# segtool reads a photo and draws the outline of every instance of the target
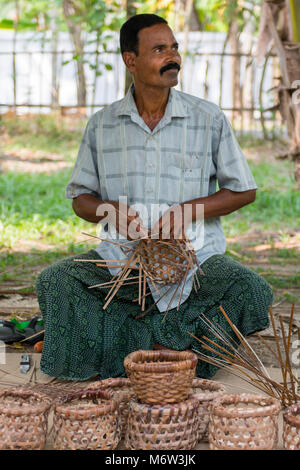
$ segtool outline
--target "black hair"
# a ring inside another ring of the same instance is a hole
[[[168,24],[166,20],[163,18],[154,14],[139,14],[132,17],[125,22],[122,26],[120,32],[120,47],[122,55],[124,51],[133,52],[138,56],[138,34],[140,30],[154,25],[163,23]]]

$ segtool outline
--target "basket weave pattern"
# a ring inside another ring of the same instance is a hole
[[[279,401],[270,397],[266,397],[252,394],[231,394],[215,399],[212,404],[211,413],[211,419],[209,425],[209,439],[210,449],[215,450],[272,450],[277,443],[278,435],[278,415],[282,406]]]
[[[292,405],[285,410],[283,414],[283,445],[286,450],[300,450],[300,402],[299,402]]]
[[[226,394],[226,389],[224,385],[214,381],[205,379],[195,378],[192,382],[192,393],[199,401],[198,412],[197,410],[198,418],[198,437],[199,441],[208,441],[208,429],[210,417],[211,406],[213,400],[222,396]]]
[[[91,390],[106,390],[110,391],[113,395],[119,402],[119,408],[121,433],[122,437],[124,437],[127,425],[128,416],[129,410],[129,401],[136,396],[133,390],[129,378],[109,378],[104,380],[98,381],[90,385],[88,389]]]
[[[182,403],[159,405],[150,405],[138,403],[137,401],[131,400],[129,406],[128,425],[125,437],[125,448],[133,450],[187,450],[192,449],[196,446],[198,439],[198,425],[197,410],[199,403],[195,396],[191,396]]]
[[[196,355],[188,351],[183,351],[161,350],[149,351],[139,350],[127,355],[124,361],[124,366],[133,388],[140,401],[147,404],[156,404],[177,403],[186,399],[191,391],[192,381],[195,375],[196,366],[198,359]]]
[[[51,404],[47,397],[35,392],[20,388],[14,389],[2,390],[0,393],[0,450],[42,450],[46,442],[48,419],[48,414]]]
[[[88,390],[80,392],[76,392],[66,396],[54,405],[53,434],[54,448],[65,450],[69,449],[72,450],[78,449],[107,450],[116,448],[120,439],[120,433],[118,403],[109,391],[101,390]]]

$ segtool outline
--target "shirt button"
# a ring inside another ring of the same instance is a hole
[[[153,191],[150,187],[147,191],[147,193],[152,193]]]
[[[149,163],[148,167],[151,168],[153,167],[153,164],[151,163]]]

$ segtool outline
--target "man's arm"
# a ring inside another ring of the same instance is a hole
[[[102,204],[109,203],[115,207],[116,202],[112,201],[101,201],[96,197],[90,194],[82,194],[77,197],[73,199],[72,207],[76,215],[81,218],[89,222],[96,223],[100,222],[106,215],[98,216],[96,215],[98,207]]]
[[[240,192],[234,192],[225,188],[220,190],[214,194],[209,196],[196,199],[182,203],[181,206],[188,204],[192,204],[192,221],[196,220],[197,216],[196,208],[198,204],[204,204],[204,218],[209,218],[223,216],[229,214],[250,203],[254,202],[256,195],[256,189]]]
[[[129,239],[136,239],[147,235],[146,230],[143,225],[138,213],[136,211],[125,204],[114,201],[103,201],[90,194],[84,193],[73,199],[72,207],[77,216],[89,222],[97,223],[106,218],[106,222],[112,223],[115,226],[119,233]]]

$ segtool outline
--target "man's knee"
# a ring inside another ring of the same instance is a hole
[[[272,289],[268,283],[263,278],[263,277],[253,272],[253,276],[250,277],[250,284],[251,294],[259,303],[263,303],[266,307],[271,306],[273,302],[273,293]]]

